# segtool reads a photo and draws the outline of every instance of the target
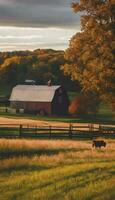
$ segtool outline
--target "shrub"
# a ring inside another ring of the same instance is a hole
[[[89,95],[80,95],[82,96],[78,96],[73,99],[70,104],[69,109],[69,113],[73,115],[76,114],[83,114],[92,113],[96,113],[98,110],[100,102],[98,98],[97,97],[92,95],[93,96]]]

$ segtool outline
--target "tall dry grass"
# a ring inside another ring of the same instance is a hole
[[[54,166],[61,164],[69,164],[73,162],[88,162],[98,160],[104,160],[108,159],[115,160],[115,141],[113,140],[108,140],[107,143],[107,147],[100,150],[96,149],[92,149],[92,142],[90,141],[75,141],[69,140],[71,141],[59,140],[37,140],[15,139],[11,140],[5,139],[0,139],[0,170],[21,168],[22,167],[26,169],[27,168],[35,168],[33,167],[39,168],[43,166],[47,168],[47,167]]]
[[[57,148],[58,149],[63,147],[64,148],[89,148],[91,147],[90,143],[92,142],[77,141],[69,140],[38,140],[22,139],[0,139],[0,149],[1,147],[8,148],[14,148],[23,149],[21,148],[34,149],[39,148],[39,149],[43,148],[47,149],[49,148],[53,149]]]
[[[92,141],[74,141],[70,140],[66,141],[62,140],[30,140],[20,139],[14,140],[0,139],[0,200],[39,200],[55,200],[53,199],[62,200],[84,200],[88,199],[111,200],[115,199],[114,181],[115,179],[115,141],[111,140],[107,141],[107,148],[99,150],[97,149],[92,149]]]

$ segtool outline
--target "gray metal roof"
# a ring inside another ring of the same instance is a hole
[[[12,101],[20,101],[37,102],[52,102],[55,92],[60,86],[59,85],[55,86],[44,86],[28,85],[18,85],[13,88],[13,89],[9,100]]]

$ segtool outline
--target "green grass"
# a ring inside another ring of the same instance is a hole
[[[13,118],[22,118],[22,119],[24,118],[36,120],[54,121],[60,122],[73,123],[77,122],[84,123],[95,123],[114,124],[115,122],[115,116],[110,113],[111,114],[107,113],[104,113],[104,115],[101,111],[95,115],[91,114],[83,115],[79,115],[75,117],[67,116],[69,117],[63,117],[59,116],[61,117],[51,116],[41,116],[30,114],[25,114],[27,113],[22,114],[16,113],[10,113],[0,112],[0,116],[2,117]]]
[[[111,140],[107,141],[107,149],[97,150],[91,150],[91,141],[64,141],[56,140],[58,141],[44,140],[37,141],[33,140],[6,140],[0,139],[0,148],[1,154],[0,163],[0,199],[3,200],[56,200],[111,200],[115,199],[115,192],[114,188],[115,180],[115,141]]]

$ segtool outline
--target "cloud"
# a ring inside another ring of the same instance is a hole
[[[79,16],[73,13],[71,9],[71,4],[72,0],[0,0],[0,25],[22,26],[31,27],[66,27],[64,28],[71,27],[78,27],[79,25]]]
[[[10,3],[9,0],[0,0],[0,2],[5,3],[7,2],[8,3],[23,4],[29,5],[27,4],[35,5],[33,4],[38,5],[48,5],[50,6],[55,5],[53,6],[57,5],[60,6],[61,5],[65,5],[70,4],[73,2],[70,0],[10,0]]]
[[[76,30],[70,29],[52,28],[29,28],[11,27],[0,27],[0,47],[0,51],[19,50],[24,50],[29,49],[31,50],[39,48],[46,48],[63,49],[67,48],[67,45],[71,37],[75,34]]]
[[[63,49],[67,48],[68,42],[74,33],[80,30],[79,22],[80,16],[72,12],[71,6],[72,0],[0,0],[0,51],[15,50],[24,50],[28,49],[32,50],[38,48],[46,48]]]

